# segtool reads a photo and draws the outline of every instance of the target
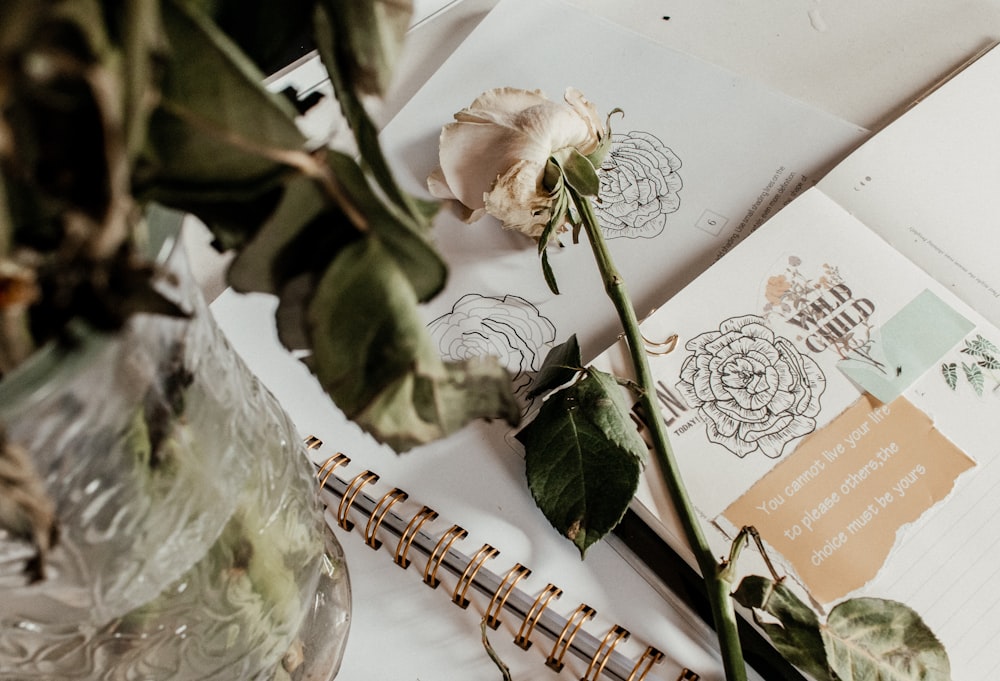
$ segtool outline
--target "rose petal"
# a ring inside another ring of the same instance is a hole
[[[486,212],[500,220],[505,228],[515,230],[534,238],[540,237],[549,220],[552,198],[541,188],[544,165],[524,160],[515,164],[497,180],[492,191],[485,195],[484,202]]]
[[[762,453],[771,458],[776,458],[780,457],[786,444],[798,438],[813,432],[816,424],[814,419],[801,416],[797,416],[788,422],[783,424],[782,428],[772,433],[768,433],[756,440],[757,445]]]
[[[541,92],[510,88],[498,88],[481,94],[468,108],[456,113],[454,122],[443,127],[440,139],[440,153],[441,175],[452,194],[472,210],[485,207],[484,197],[492,192],[499,177],[510,174],[512,166],[522,161],[537,164],[543,168],[546,161],[554,152],[567,147],[575,147],[585,154],[595,150],[599,141],[600,125],[594,108],[577,90],[567,90],[567,103],[551,102]],[[503,210],[508,214],[512,208],[503,201]]]
[[[440,137],[440,173],[452,194],[467,207],[473,210],[484,208],[483,195],[491,190],[498,176],[518,160],[517,134],[506,128],[486,123],[468,123],[454,122],[443,127]]]
[[[587,139],[574,146],[584,155],[588,155],[594,152],[599,144],[603,133],[602,124],[598,116],[596,108],[580,91],[571,87],[564,92],[564,99],[583,120],[587,126]]]
[[[433,197],[448,200],[454,200],[458,198],[451,190],[441,169],[437,168],[427,177],[427,184],[428,190]]]
[[[706,429],[707,438],[712,442],[722,445],[739,457],[742,458],[749,454],[757,449],[756,443],[747,443],[734,436],[728,436],[721,434],[713,423],[709,423]]]

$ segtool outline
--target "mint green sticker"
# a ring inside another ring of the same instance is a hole
[[[876,334],[873,355],[881,365],[881,369],[850,360],[837,362],[838,369],[865,390],[884,403],[888,403],[897,397],[967,335],[976,326],[928,290],[924,290],[883,325]]]

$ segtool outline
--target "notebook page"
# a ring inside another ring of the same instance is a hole
[[[661,392],[682,398],[660,401],[681,470],[715,552],[723,555],[739,526],[755,524],[784,570],[828,608],[845,598],[862,595],[899,600],[916,609],[947,647],[956,681],[990,678],[1000,664],[1000,651],[988,644],[1000,637],[1000,619],[991,614],[999,596],[994,588],[1000,533],[991,522],[998,512],[1000,375],[994,370],[1000,331],[816,189],[792,203],[725,259],[664,305],[642,325],[646,336],[679,333],[682,347],[671,355],[649,358]],[[798,376],[770,406],[774,417],[764,438],[759,416],[733,430],[719,412],[736,413],[725,403],[709,404],[711,377],[692,368],[717,366],[702,353],[733,353],[737,347],[772,346],[802,371],[775,362],[775,370]],[[664,529],[657,519],[669,502],[656,477],[647,470],[637,500],[653,528]],[[596,362],[621,374],[621,353],[613,348]],[[767,574],[752,551],[744,568],[750,573]]]

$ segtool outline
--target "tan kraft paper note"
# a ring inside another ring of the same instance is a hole
[[[866,395],[835,420],[802,443],[791,456],[724,511],[723,517],[737,527],[753,524],[767,543],[790,563],[814,598],[827,604],[864,585],[876,575],[894,546],[898,529],[915,520],[949,494],[958,476],[976,464],[935,429],[929,417],[903,397],[885,405]]]

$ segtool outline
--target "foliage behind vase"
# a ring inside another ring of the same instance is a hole
[[[411,4],[386,1],[295,0],[278,10],[266,0],[151,0],[143,3],[115,0],[7,1],[0,13],[0,372],[7,373],[48,343],[66,345],[95,332],[117,332],[134,313],[182,314],[149,284],[156,268],[142,255],[146,207],[158,203],[197,214],[214,233],[218,248],[238,251],[228,278],[237,290],[269,292],[279,297],[277,319],[282,343],[299,354],[343,412],[378,439],[401,451],[444,436],[476,418],[519,418],[507,374],[494,359],[444,363],[428,338],[416,306],[439,292],[447,270],[427,237],[436,206],[400,191],[381,153],[361,97],[383,94],[410,18]],[[329,72],[340,107],[355,136],[360,157],[308,142],[298,130],[294,102],[265,90],[261,68],[304,34],[312,37]],[[24,457],[0,447],[0,459],[16,473],[0,478],[14,503],[0,506],[0,525],[34,544],[40,556],[34,575],[41,577],[46,546],[54,536],[49,501],[38,496],[39,479]]]

